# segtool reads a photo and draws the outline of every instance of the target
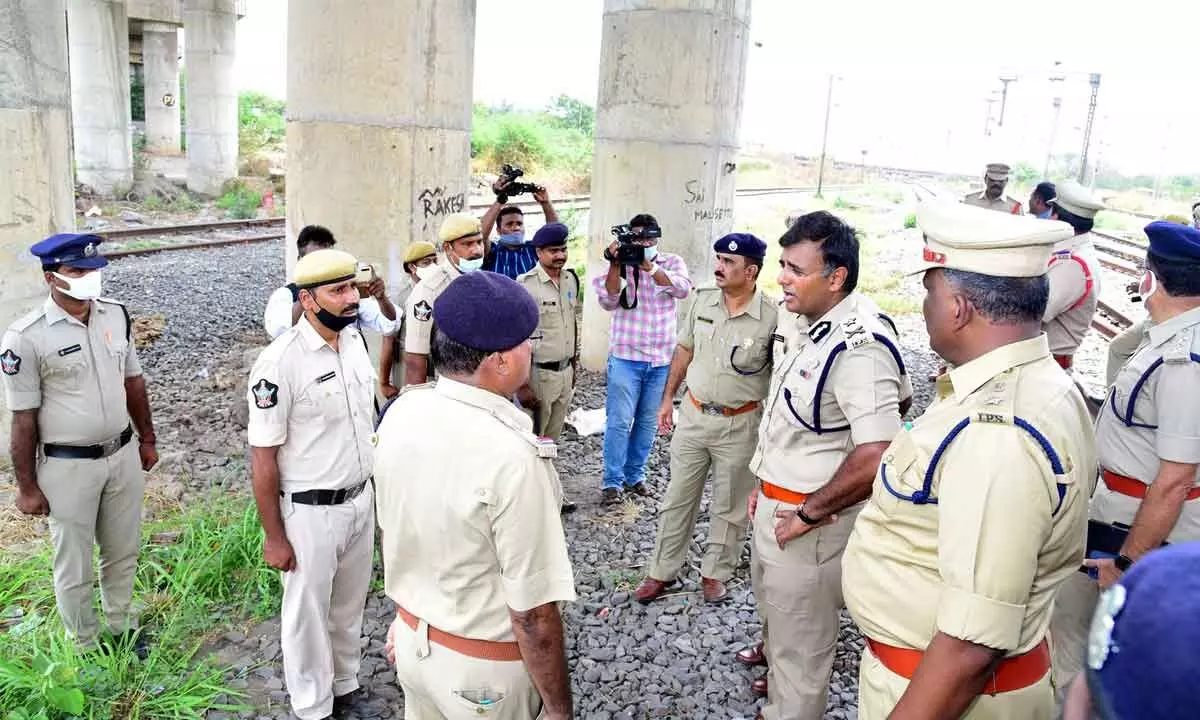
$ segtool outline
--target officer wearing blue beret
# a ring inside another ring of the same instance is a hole
[[[1165,541],[1176,543],[1200,540],[1200,386],[1200,229],[1160,220],[1144,227],[1150,242],[1138,291],[1150,316],[1138,346],[1117,374],[1096,420],[1096,441],[1102,476],[1090,501],[1089,518],[1096,523],[1130,527],[1119,548],[1088,547],[1088,565],[1096,579],[1078,573],[1064,585],[1057,600],[1054,621],[1056,686],[1065,689],[1083,665],[1081,650],[1098,594],[1118,581],[1127,569]]]
[[[380,423],[374,470],[377,487],[377,517],[382,530],[386,593],[397,604],[397,618],[388,634],[408,714],[417,717],[463,717],[463,706],[502,720],[572,717],[572,700],[563,643],[563,630],[557,602],[575,600],[572,571],[559,514],[562,492],[552,461],[555,445],[532,434],[531,420],[509,400],[529,375],[532,350],[529,340],[538,324],[538,308],[529,294],[510,278],[484,270],[454,278],[433,304],[436,384],[406,387]]]
[[[52,236],[32,246],[31,253],[40,259],[49,294],[42,304],[10,326],[0,343],[0,372],[12,418],[12,459],[17,486],[16,507],[28,515],[48,515],[54,550],[54,580],[57,605],[68,634],[84,648],[112,638],[144,654],[144,642],[135,630],[130,603],[140,543],[140,524],[144,485],[143,471],[155,466],[158,458],[145,383],[134,346],[128,310],[118,302],[101,298],[101,270],[108,262],[97,250],[103,239],[97,235],[65,233]],[[93,603],[93,551],[98,543],[103,571],[100,580],[108,632],[102,635]]]
[[[686,376],[687,392],[680,409],[680,420],[671,440],[670,480],[660,508],[657,539],[647,576],[635,591],[635,599],[646,604],[674,586],[690,545],[699,504],[710,468],[713,476],[709,539],[701,567],[702,596],[709,603],[727,599],[727,585],[740,557],[749,520],[744,508],[756,482],[749,467],[772,371],[771,339],[777,325],[777,303],[756,287],[766,252],[766,243],[750,233],[732,233],[721,238],[712,245],[716,255],[715,286],[698,289],[681,325],[657,419],[663,433],[672,431],[675,396]]]

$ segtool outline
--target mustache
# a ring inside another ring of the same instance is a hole
[[[357,315],[359,311],[359,303],[353,303],[342,310],[341,314],[344,315],[352,314]]]

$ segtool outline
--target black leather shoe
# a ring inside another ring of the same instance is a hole
[[[643,497],[648,497],[650,493],[644,481],[627,487],[626,492]]]
[[[618,488],[608,487],[602,490],[602,497],[601,501],[603,505],[611,505],[619,503],[621,500],[621,492]]]
[[[561,506],[560,510],[560,514],[564,515],[572,513],[576,511],[577,507],[576,503],[568,500],[564,500]]]
[[[339,720],[350,720],[378,718],[383,714],[384,708],[381,701],[368,699],[366,689],[360,688],[352,692],[334,697],[334,710],[333,717]]]

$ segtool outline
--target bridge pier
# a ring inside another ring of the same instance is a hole
[[[68,6],[71,111],[74,133],[74,156],[78,181],[91,187],[100,195],[111,196],[127,193],[133,183],[132,140],[130,130],[129,45],[126,3],[122,0],[69,0]]]
[[[206,195],[218,195],[226,181],[238,175],[238,96],[234,76],[237,11],[235,0],[184,0],[185,62],[187,70],[186,105],[187,159],[187,189]]]

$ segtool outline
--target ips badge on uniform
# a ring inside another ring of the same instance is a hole
[[[278,393],[279,387],[262,377],[254,386],[252,390],[255,400],[256,406],[261,409],[269,409],[278,405]]]
[[[16,375],[20,370],[21,358],[8,348],[0,357],[0,370],[6,375]]]

